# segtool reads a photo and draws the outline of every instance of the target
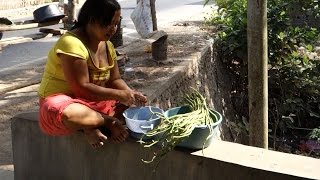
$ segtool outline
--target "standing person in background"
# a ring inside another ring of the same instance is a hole
[[[43,132],[50,135],[69,135],[76,131],[81,130],[87,138],[89,143],[94,147],[101,147],[108,138],[113,142],[122,142],[127,138],[128,134],[127,129],[123,128],[124,120],[122,113],[126,108],[133,105],[140,106],[144,106],[147,102],[147,98],[140,92],[130,89],[126,83],[121,79],[116,59],[116,53],[112,44],[109,40],[116,31],[120,20],[121,10],[119,3],[115,0],[87,0],[83,5],[80,11],[77,21],[72,29],[62,36],[59,39],[49,52],[48,59],[44,72],[38,93],[40,98],[39,101],[40,108],[39,113],[39,125]],[[109,135],[102,133],[101,128],[105,129],[111,134]]]
[[[59,0],[59,7],[61,7],[64,11],[64,13],[67,17],[66,21],[64,21],[64,29],[68,30],[72,29],[71,28],[74,24],[76,20],[76,4],[79,4],[79,1],[77,0]]]

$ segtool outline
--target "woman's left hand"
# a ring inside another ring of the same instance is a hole
[[[139,106],[145,106],[147,102],[148,101],[146,96],[144,96],[141,92],[135,91],[134,92],[134,100],[135,98],[134,103],[134,105]]]

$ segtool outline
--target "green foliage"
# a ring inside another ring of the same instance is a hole
[[[310,135],[310,138],[315,139],[318,141],[320,141],[320,127],[318,128],[313,129],[313,130]]]
[[[314,50],[314,45],[320,38],[318,29],[309,26],[299,27],[294,27],[290,24],[292,18],[291,14],[298,11],[309,16],[318,17],[320,10],[320,2],[313,0],[268,0],[268,36],[269,86],[269,99],[270,119],[269,124],[273,125],[273,129],[279,128],[279,125],[284,124],[281,128],[283,132],[289,124],[296,126],[301,126],[307,122],[310,118],[316,118],[320,119],[319,111],[320,105],[320,60],[311,55]],[[207,24],[212,24],[219,28],[215,37],[220,55],[230,67],[235,66],[235,60],[238,68],[232,68],[235,74],[244,84],[246,88],[247,60],[247,0],[215,0],[218,7],[218,12],[213,14],[211,18],[207,19]],[[293,120],[289,122],[288,119]]]
[[[242,54],[247,51],[247,45],[246,41],[247,37],[246,30],[247,23],[247,19],[246,8],[247,10],[246,0],[217,0],[216,3],[218,6],[218,15],[209,20],[208,23],[218,25],[219,28],[217,41],[221,46],[221,50],[224,55],[228,57],[235,57],[238,53]]]

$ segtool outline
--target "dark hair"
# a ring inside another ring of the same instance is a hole
[[[120,4],[116,1],[118,0],[86,0],[86,1],[83,5],[79,13],[78,18],[75,24],[72,28],[73,29],[84,26],[89,23],[92,22],[96,22],[101,25],[105,26],[110,25],[113,17],[116,11],[121,9]]]

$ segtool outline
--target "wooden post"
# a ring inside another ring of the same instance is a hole
[[[157,21],[156,14],[155,1],[157,0],[150,0],[150,4],[152,19],[153,27],[153,31],[159,30],[157,28]]]
[[[268,72],[267,67],[268,63],[267,44],[267,0],[248,0],[248,8],[247,12],[248,22],[247,30],[248,40],[248,80],[249,84],[248,88],[249,98],[249,143],[251,144],[249,145],[268,149]]]

